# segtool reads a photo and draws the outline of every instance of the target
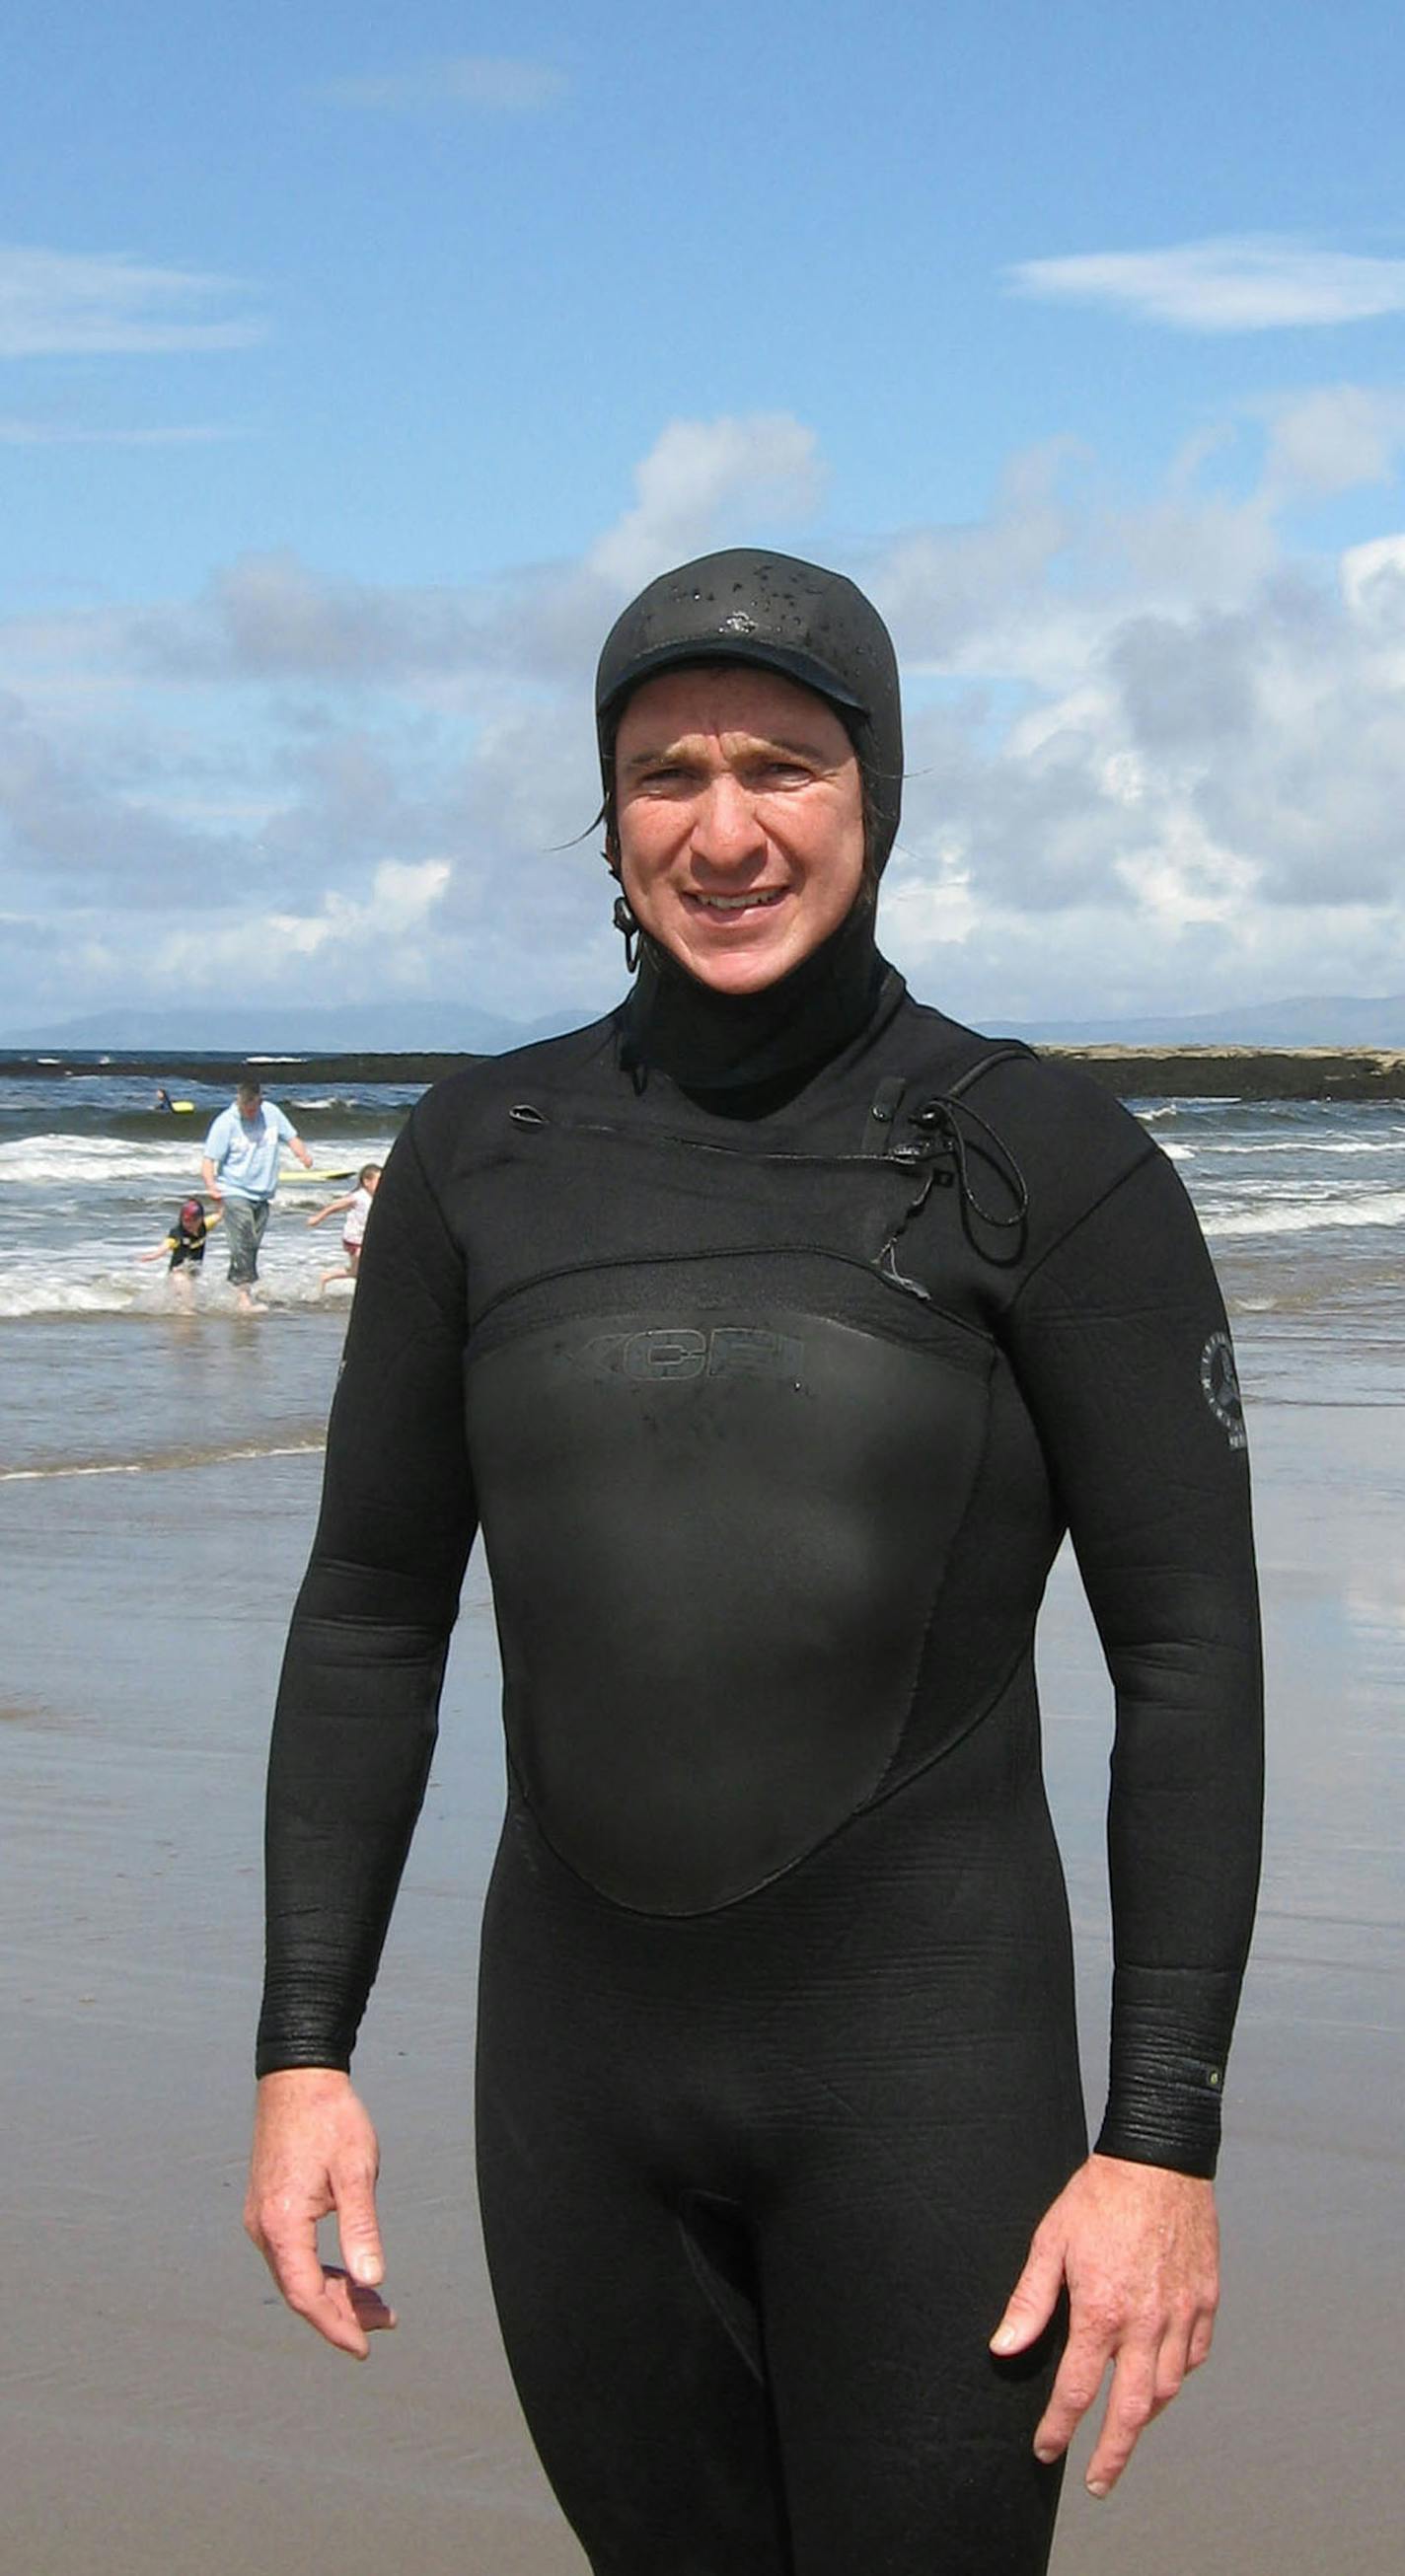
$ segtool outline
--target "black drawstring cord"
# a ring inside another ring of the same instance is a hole
[[[632,975],[637,972],[642,931],[626,896],[622,892],[615,897],[611,919],[624,940],[627,972]],[[636,1097],[647,1089],[648,1069],[635,1039],[627,1032],[622,1036],[619,1059],[621,1070],[629,1077]]]
[[[935,1185],[950,1180],[951,1175],[928,1168],[923,1174],[920,1186],[882,1246],[876,1264],[879,1274],[886,1282],[928,1304],[934,1302],[923,1283],[898,1270],[895,1245],[910,1223],[923,1208]]]
[[[614,925],[624,938],[627,971],[632,974],[637,970],[640,927],[625,895],[621,894],[615,898],[612,915]]]
[[[925,1204],[933,1186],[956,1184],[964,1233],[974,1249],[994,1266],[1011,1267],[1023,1257],[1029,1194],[1021,1169],[998,1135],[972,1107],[950,1095],[932,1095],[909,1114],[908,1123],[920,1130],[919,1140],[890,1147],[888,1159],[920,1164],[936,1153],[951,1157],[949,1170],[926,1169],[922,1185],[881,1248],[877,1264],[881,1277],[928,1303],[932,1302],[922,1284],[897,1270],[896,1243]],[[985,1206],[972,1183],[970,1152],[985,1159],[1008,1188],[1013,1203],[1011,1213],[1000,1215]],[[978,1239],[971,1218],[995,1233],[1015,1232],[1016,1240],[1010,1250],[1000,1253]],[[986,1141],[968,1144],[960,1121],[968,1120]]]
[[[1021,1170],[999,1136],[972,1106],[939,1094],[924,1102],[911,1115],[911,1122],[926,1133],[935,1133],[952,1156],[963,1208],[968,1208],[986,1225],[998,1231],[1022,1227],[1028,1212],[1029,1194]],[[985,1151],[985,1157],[1009,1188],[1014,1204],[1011,1214],[1000,1216],[983,1205],[971,1183],[966,1141],[961,1128],[960,1117],[979,1129],[993,1151]]]

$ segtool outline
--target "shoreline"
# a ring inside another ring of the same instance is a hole
[[[1405,1100],[1405,1052],[1386,1048],[1211,1046],[1146,1046],[1052,1043],[1036,1047],[1037,1054],[1079,1069],[1123,1098],[1151,1096],[1300,1101]],[[16,1053],[0,1063],[0,1074],[18,1080],[102,1074],[165,1082],[188,1080],[221,1086],[252,1062],[273,1092],[290,1084],[352,1082],[425,1087],[468,1064],[489,1060],[475,1051],[315,1052],[295,1056],[251,1057],[228,1053],[113,1051],[100,1055],[86,1051],[67,1056]]]

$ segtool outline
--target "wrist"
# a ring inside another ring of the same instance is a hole
[[[261,2099],[273,2100],[296,2095],[304,2100],[347,2094],[352,2090],[350,2075],[346,2070],[330,2065],[298,2065],[272,2068],[258,2075],[258,2091]]]

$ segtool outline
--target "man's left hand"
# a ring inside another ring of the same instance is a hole
[[[1034,2436],[1035,2454],[1047,2462],[1060,2456],[1098,2395],[1108,2364],[1114,2370],[1107,2408],[1086,2476],[1088,2491],[1101,2498],[1118,2482],[1142,2430],[1174,2398],[1186,2374],[1208,2357],[1219,2293],[1218,2228],[1212,2183],[1168,2169],[1092,2154],[1046,2213],[1032,2240],[1028,2259],[990,2346],[1003,2359],[1028,2348],[1047,2327],[1065,2282],[1069,2299],[1068,2338],[1047,2408]]]

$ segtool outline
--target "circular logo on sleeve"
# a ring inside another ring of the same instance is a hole
[[[1242,1399],[1231,1340],[1227,1331],[1217,1330],[1205,1343],[1200,1359],[1200,1381],[1208,1407],[1225,1430],[1230,1448],[1242,1451],[1247,1445]]]

